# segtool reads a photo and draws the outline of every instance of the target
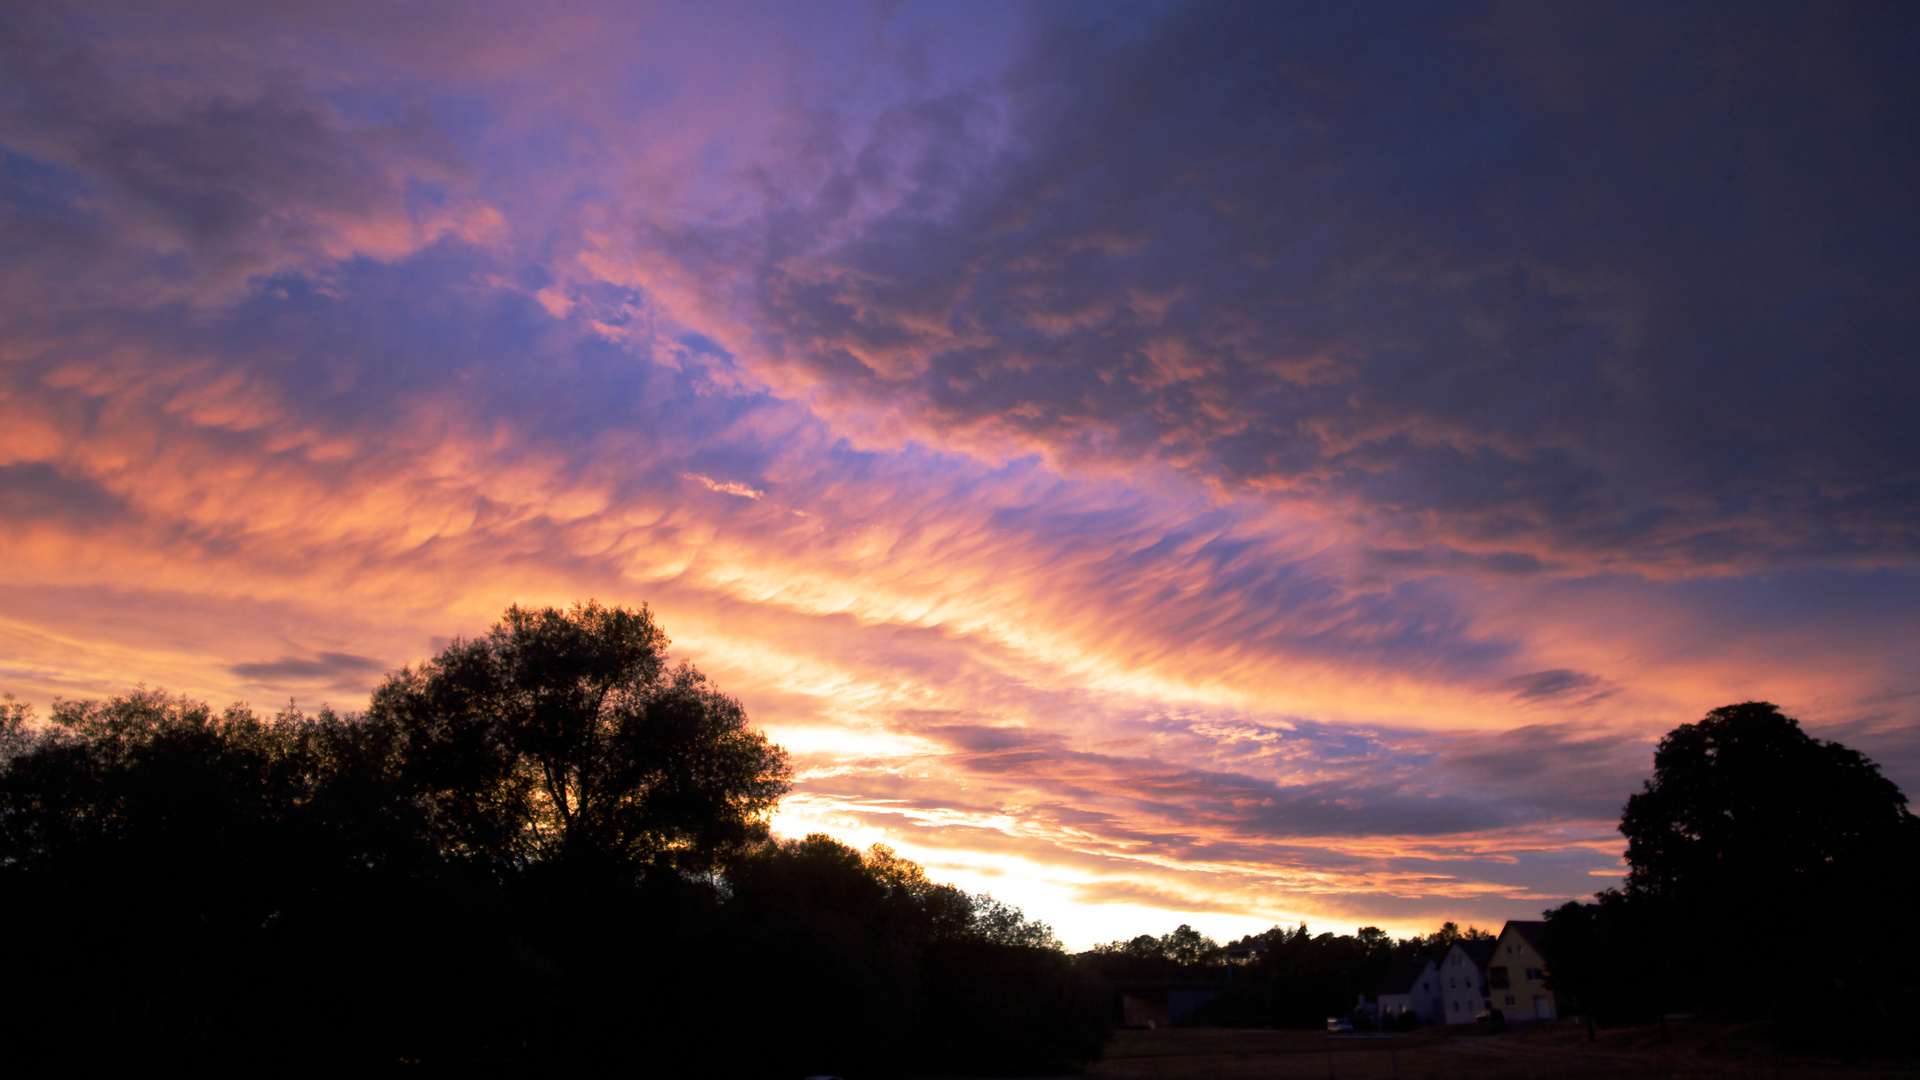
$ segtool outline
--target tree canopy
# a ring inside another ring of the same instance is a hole
[[[739,702],[719,692],[690,664],[666,665],[667,638],[645,607],[630,611],[586,602],[567,610],[512,607],[484,638],[453,642],[431,661],[390,676],[374,693],[367,719],[393,727],[400,740],[404,782],[430,806],[434,827],[445,843],[464,854],[509,863],[641,863],[665,859],[682,868],[710,869],[724,853],[766,838],[765,817],[788,788],[786,753],[748,725]]]
[[[1653,776],[1627,802],[1620,828],[1627,839],[1628,893],[1686,903],[1790,906],[1831,894],[1849,884],[1861,884],[1896,865],[1917,834],[1904,794],[1865,756],[1838,743],[1813,738],[1770,703],[1748,702],[1714,709],[1698,722],[1679,726],[1662,739],[1655,753]]]
[[[1790,1043],[1828,1044],[1841,1032],[1864,1032],[1853,1019],[1899,1007],[1891,988],[1910,977],[1920,954],[1904,936],[1854,932],[1855,928],[1893,926],[1905,921],[1920,875],[1920,822],[1909,812],[1905,795],[1865,755],[1835,742],[1815,738],[1771,703],[1747,702],[1719,708],[1666,734],[1655,751],[1653,775],[1627,801],[1621,821],[1629,870],[1624,889],[1602,892],[1595,904],[1570,903],[1547,912],[1549,957],[1556,986],[1606,1021],[1648,1019],[1679,1008],[1774,1020]]]

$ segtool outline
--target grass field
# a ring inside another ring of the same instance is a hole
[[[1755,1027],[1675,1025],[1668,1040],[1651,1027],[1601,1031],[1598,1043],[1588,1043],[1580,1026],[1543,1024],[1495,1035],[1466,1035],[1435,1029],[1391,1038],[1333,1039],[1316,1032],[1244,1032],[1208,1028],[1119,1032],[1107,1048],[1106,1059],[1090,1068],[1086,1076],[1103,1080],[1387,1080],[1515,1080],[1540,1077],[1561,1080],[1608,1077],[1697,1078],[1704,1080],[1796,1080],[1820,1077],[1915,1077],[1920,1071],[1913,1063],[1852,1064],[1777,1054]]]

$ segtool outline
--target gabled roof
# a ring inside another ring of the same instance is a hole
[[[1388,994],[1406,994],[1411,992],[1418,981],[1435,962],[1430,956],[1397,957],[1388,969],[1380,984],[1380,992]]]
[[[1547,923],[1541,920],[1508,920],[1500,936],[1503,937],[1510,931],[1517,933],[1537,952],[1545,959],[1546,953],[1543,945]]]
[[[1459,949],[1478,969],[1485,969],[1494,954],[1498,939],[1484,939],[1473,941],[1455,941],[1451,948]]]

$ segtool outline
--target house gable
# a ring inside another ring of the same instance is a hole
[[[1553,993],[1546,986],[1548,964],[1539,943],[1544,939],[1545,922],[1512,920],[1506,924],[1497,940],[1487,968],[1488,992],[1491,1007],[1500,1009],[1509,1020],[1558,1019],[1559,1012]]]
[[[1408,1015],[1416,1017],[1421,1024],[1441,1023],[1443,1008],[1440,989],[1441,982],[1436,961],[1430,957],[1415,957],[1396,962],[1383,980],[1378,998],[1378,1007],[1382,1020]]]
[[[1443,957],[1438,970],[1442,996],[1442,1020],[1449,1025],[1473,1023],[1489,1006],[1487,995],[1487,965],[1495,950],[1495,942],[1481,941],[1454,943]]]

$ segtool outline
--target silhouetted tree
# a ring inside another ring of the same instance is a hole
[[[1546,923],[1542,950],[1548,960],[1547,983],[1566,1007],[1583,1017],[1592,1041],[1596,1025],[1644,1023],[1658,1018],[1673,996],[1667,983],[1692,977],[1661,952],[1669,935],[1648,906],[1632,904],[1624,893],[1611,889],[1598,893],[1594,903],[1569,902],[1542,913]]]
[[[1628,840],[1628,894],[1688,904],[1717,903],[1733,897],[1799,903],[1831,895],[1834,886],[1874,880],[1889,859],[1913,841],[1916,825],[1901,791],[1865,756],[1839,744],[1813,738],[1771,704],[1750,702],[1714,709],[1699,723],[1682,725],[1664,737],[1656,750],[1654,776],[1627,803],[1620,828]]]
[[[0,1014],[10,1061],[28,1074],[184,1069],[210,1075],[328,1074],[406,1058],[467,1058],[491,1042],[507,1058],[537,1020],[544,978],[491,911],[484,888],[445,867],[392,784],[376,733],[327,712],[308,718],[290,710],[264,721],[242,706],[216,713],[205,705],[144,690],[100,703],[59,702],[41,731],[16,726],[0,781],[0,918],[12,929]]]
[[[729,937],[738,968],[777,994],[778,1006],[755,1022],[759,1036],[798,1065],[832,1074],[883,1074],[915,1061],[922,1067],[1020,1073],[1058,1072],[1097,1059],[1107,1031],[1102,995],[1076,974],[1046,924],[1031,922],[1012,906],[929,881],[919,867],[879,845],[863,854],[819,833],[802,839],[767,844],[737,860],[724,875],[737,932]]]
[[[1201,978],[1212,977],[1225,978],[1226,972],[1217,941],[1185,924],[1161,936],[1142,934],[1128,940],[1108,942],[1078,955],[1077,960],[1083,970],[1105,979]]]
[[[714,689],[691,664],[666,667],[667,638],[644,607],[636,611],[585,602],[569,610],[512,608],[484,638],[452,643],[431,661],[391,676],[374,694],[367,719],[398,730],[402,777],[429,810],[434,830],[451,851],[513,866],[533,862],[642,864],[664,860],[680,868],[709,870],[724,853],[766,837],[765,816],[787,789],[786,753],[748,725],[739,703]]]
[[[1835,1033],[1879,1030],[1852,1021],[1898,1007],[1889,992],[1895,979],[1909,979],[1920,954],[1905,938],[1847,932],[1842,927],[1892,925],[1904,920],[1920,878],[1920,824],[1908,810],[1906,798],[1865,756],[1840,744],[1811,737],[1772,703],[1750,702],[1714,709],[1698,722],[1679,726],[1656,749],[1654,774],[1627,803],[1619,829],[1628,839],[1626,887],[1582,915],[1563,909],[1548,915],[1564,936],[1588,935],[1594,942],[1592,969],[1571,976],[1588,984],[1599,1011],[1633,1015],[1684,1007],[1775,1019],[1789,1039],[1830,1040]]]
[[[1468,942],[1494,939],[1497,935],[1490,931],[1485,931],[1471,925],[1463,932],[1454,922],[1448,921],[1432,934],[1420,939],[1415,939],[1423,949],[1437,954],[1443,953],[1457,942]]]
[[[1279,927],[1229,943],[1229,949],[1259,946],[1258,958],[1236,967],[1229,981],[1224,964],[1162,967],[1158,973],[1149,972],[1142,959],[1178,955],[1181,931],[1158,938],[1143,935],[1130,942],[1117,942],[1080,955],[1075,960],[1105,978],[1167,977],[1172,973],[1188,978],[1210,975],[1231,983],[1222,994],[1195,1015],[1193,1023],[1318,1028],[1331,1016],[1346,1016],[1353,1011],[1359,995],[1375,993],[1394,962],[1423,954],[1430,943],[1451,942],[1465,936],[1450,922],[1431,938],[1394,939],[1377,927],[1362,927],[1354,935],[1312,934],[1304,924],[1291,929]],[[1203,961],[1220,956],[1222,951],[1208,942]],[[1490,936],[1479,930],[1468,931],[1474,939]]]

